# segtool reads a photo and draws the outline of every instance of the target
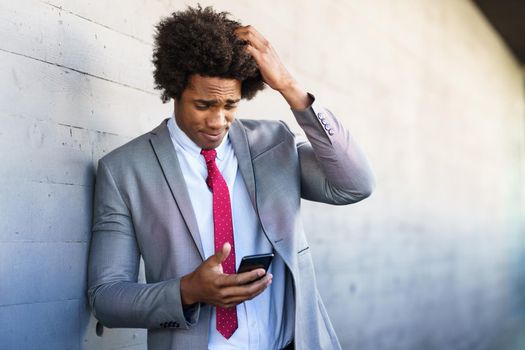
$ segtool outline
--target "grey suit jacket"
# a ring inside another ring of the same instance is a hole
[[[196,218],[165,120],[160,126],[108,154],[99,161],[95,193],[93,229],[89,260],[88,296],[95,316],[106,327],[148,328],[148,348],[153,349],[207,349],[210,306],[202,304],[186,311],[182,307],[180,292],[180,278],[194,270],[203,260],[204,256]],[[286,293],[293,293],[295,302],[282,313],[286,319],[295,318],[295,349],[341,349],[317,289],[312,260],[299,215],[301,198],[339,205],[356,202],[370,195],[375,181],[365,157],[346,130],[331,112],[315,103],[304,111],[293,111],[309,142],[299,143],[284,123],[275,121],[237,120],[232,124],[229,134],[245,184],[265,234],[287,266]],[[147,284],[137,283],[140,255],[144,261]]]

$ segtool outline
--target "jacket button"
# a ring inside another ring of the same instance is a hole
[[[329,129],[328,132],[328,134],[331,136],[335,134],[333,133],[335,133],[333,129]]]

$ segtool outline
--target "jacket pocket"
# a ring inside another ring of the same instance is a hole
[[[275,145],[273,145],[270,147],[253,156],[252,161],[255,161],[260,158],[266,155],[275,150],[279,147],[283,145],[284,145],[284,140],[281,141]]]

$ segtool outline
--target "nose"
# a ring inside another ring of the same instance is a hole
[[[207,120],[207,125],[210,129],[219,130],[217,129],[222,129],[226,126],[227,122],[226,114],[225,110],[221,108],[217,108],[213,113]]]

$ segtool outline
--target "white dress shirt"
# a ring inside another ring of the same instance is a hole
[[[238,328],[229,339],[224,338],[216,329],[216,310],[212,308],[209,329],[208,349],[245,349],[256,350],[281,349],[287,344],[294,328],[293,320],[283,320],[283,310],[286,302],[285,289],[285,266],[283,260],[276,254],[269,269],[273,276],[272,284],[260,295],[237,306]],[[239,169],[237,159],[228,136],[227,135],[217,149],[216,163],[229,188],[231,200],[236,262],[237,269],[243,256],[273,252],[272,246],[263,232]],[[206,185],[207,169],[204,158],[200,153],[201,149],[180,129],[172,116],[167,123],[170,134],[188,190],[197,222],[205,256],[207,258],[214,254],[214,233],[212,199],[212,193]]]

